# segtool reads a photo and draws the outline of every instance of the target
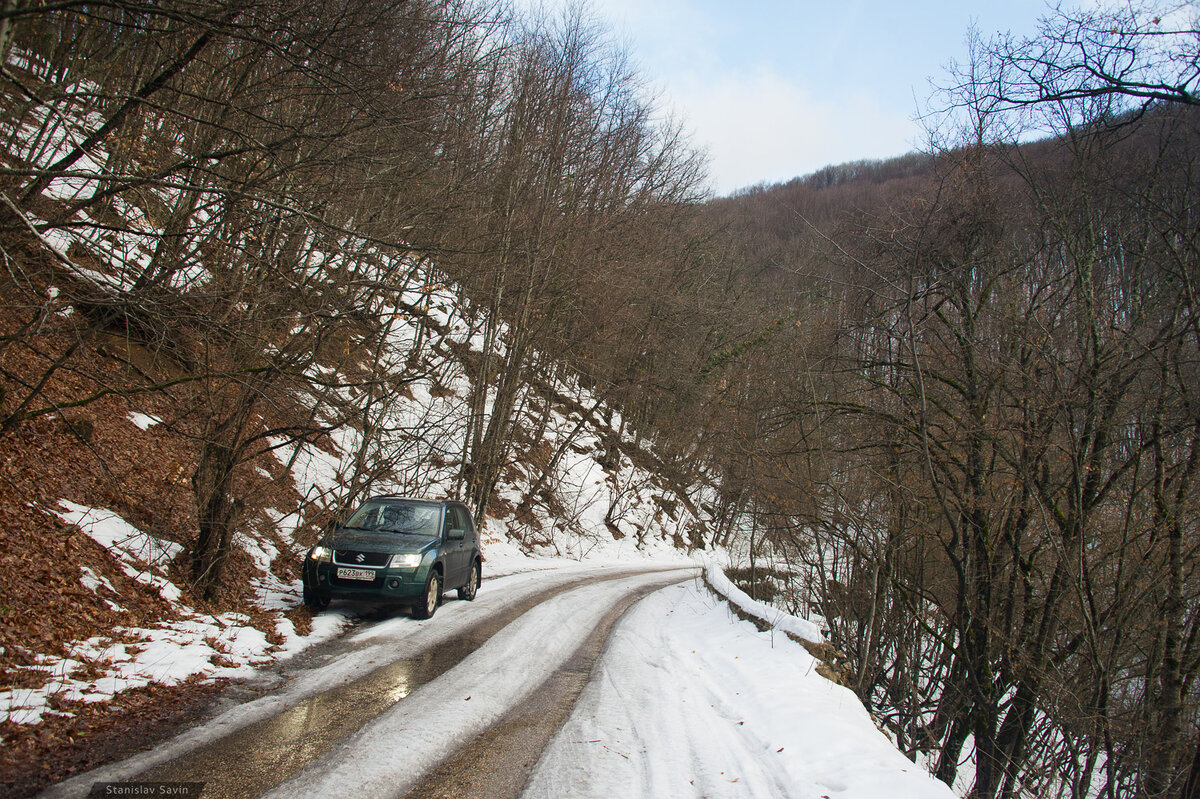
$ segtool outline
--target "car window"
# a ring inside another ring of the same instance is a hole
[[[343,526],[350,528],[373,531],[399,533],[435,537],[438,533],[440,517],[440,509],[436,504],[404,501],[370,500],[360,507]]]
[[[447,530],[454,529],[462,529],[466,531],[465,537],[469,540],[471,537],[471,527],[469,519],[469,515],[463,508],[455,506],[451,506],[447,508]]]

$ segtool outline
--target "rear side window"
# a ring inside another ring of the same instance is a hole
[[[450,519],[450,526],[454,528],[466,530],[465,539],[470,541],[473,537],[473,528],[471,524],[469,515],[464,508],[454,506],[448,507],[448,515]]]

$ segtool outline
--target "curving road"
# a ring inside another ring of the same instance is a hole
[[[583,569],[513,575],[487,581],[474,603],[447,600],[431,621],[417,622],[405,616],[387,618],[359,628],[332,646],[322,647],[233,692],[227,702],[237,703],[206,723],[150,751],[51,787],[44,796],[84,796],[93,783],[104,781],[206,782],[204,797],[299,797],[319,794],[377,796],[519,796],[542,751],[569,712],[586,683],[613,625],[636,600],[658,589],[696,576],[696,569],[603,571]]]

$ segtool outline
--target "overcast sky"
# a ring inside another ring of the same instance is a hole
[[[693,134],[693,143],[708,152],[713,189],[720,195],[757,183],[786,181],[833,163],[898,155],[924,146],[922,128],[913,120],[929,92],[929,79],[941,76],[950,60],[965,61],[965,36],[972,23],[986,36],[1006,30],[1024,36],[1035,32],[1037,19],[1048,8],[1042,0],[952,0],[900,2],[869,0],[589,0],[592,9],[628,47],[646,79],[661,92],[662,105],[677,111]],[[552,8],[570,0],[546,0]]]

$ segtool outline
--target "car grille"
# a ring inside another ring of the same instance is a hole
[[[390,554],[384,553],[361,552],[353,550],[335,550],[334,557],[334,562],[339,565],[351,567],[379,568],[386,565],[390,558]]]

